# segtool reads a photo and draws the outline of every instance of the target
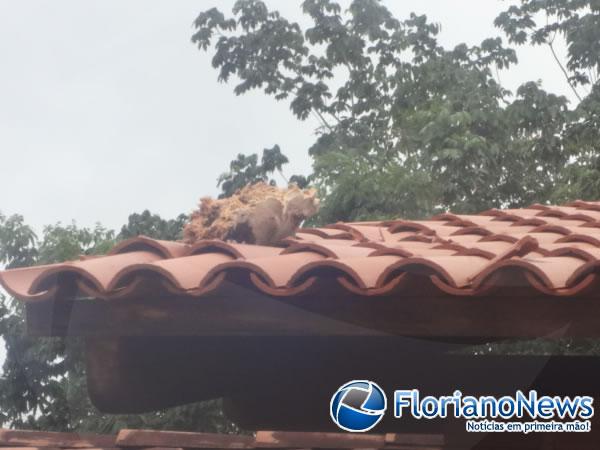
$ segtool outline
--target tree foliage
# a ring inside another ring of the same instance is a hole
[[[507,34],[509,41],[521,45],[528,43],[535,46],[542,45],[548,46],[557,63],[571,85],[576,95],[581,101],[581,97],[575,86],[595,84],[600,74],[600,4],[595,0],[521,0],[519,3],[511,6],[496,18],[495,24]],[[557,35],[565,39],[568,49],[568,59],[564,65],[557,56],[554,46]]]
[[[202,12],[195,21],[196,31],[191,40],[203,51],[213,51],[212,63],[221,82],[234,82],[234,92],[239,95],[256,88],[278,100],[288,101],[293,114],[302,121],[312,114],[320,121],[316,140],[309,150],[314,166],[309,180],[319,186],[325,201],[320,220],[327,221],[396,216],[416,217],[447,209],[465,213],[500,206],[515,206],[573,195],[580,185],[596,186],[596,174],[577,170],[578,164],[590,168],[596,148],[589,139],[589,152],[571,138],[581,136],[582,122],[590,133],[588,111],[570,109],[566,97],[546,92],[538,82],[527,82],[513,93],[501,86],[496,72],[517,63],[515,51],[505,46],[500,37],[490,37],[474,47],[462,44],[446,49],[437,41],[440,25],[428,21],[427,17],[413,14],[403,20],[393,17],[384,5],[375,0],[353,0],[346,10],[332,0],[305,0],[301,5],[311,24],[305,29],[270,10],[260,0],[239,0],[230,18],[215,8]],[[566,35],[570,53],[568,67],[577,83],[591,83],[595,77],[583,77],[583,72],[598,65],[592,51],[598,44],[597,10],[590,2],[554,0],[541,1],[523,0],[520,6],[512,6],[495,21],[514,43],[522,43],[528,35],[534,45],[556,30]],[[556,22],[538,32],[531,16],[541,12],[556,18]]]
[[[86,431],[113,433],[122,428],[162,428],[229,432],[237,430],[224,416],[219,401],[198,403],[158,412],[138,415],[102,415],[90,403],[86,386],[83,341],[77,337],[49,338],[30,337],[26,335],[23,306],[8,296],[0,295],[0,335],[4,340],[6,355],[0,380],[0,425],[31,429],[63,431]],[[159,216],[145,211],[130,215],[127,223],[116,238],[114,232],[99,225],[92,229],[78,227],[75,223],[64,225],[59,224],[45,227],[40,238],[25,223],[22,216],[0,217],[0,263],[8,269],[39,264],[47,264],[76,259],[81,255],[105,254],[118,240],[141,234],[160,239],[177,239],[186,218],[183,214],[172,220],[164,220]]]
[[[123,225],[118,235],[118,239],[122,240],[138,236],[143,235],[157,239],[168,240],[177,240],[182,238],[182,231],[185,224],[188,219],[188,215],[181,214],[174,219],[162,219],[158,214],[152,214],[149,210],[145,210],[141,213],[134,213],[129,215],[127,224]]]
[[[276,180],[270,177],[276,172],[287,182],[297,184],[300,188],[304,188],[307,184],[307,179],[300,175],[294,175],[288,179],[285,176],[282,171],[282,167],[289,162],[288,158],[282,153],[279,145],[275,145],[271,148],[267,148],[263,149],[262,156],[259,164],[257,154],[246,155],[242,154],[238,154],[236,159],[230,162],[229,170],[220,175],[217,181],[217,186],[221,187],[222,191],[218,198],[229,197],[242,188],[250,184],[261,182],[267,183],[271,185],[276,185]]]
[[[555,147],[561,146],[569,159],[557,178],[556,186],[551,197],[555,202],[578,198],[595,201],[600,196],[600,126],[600,4],[594,0],[543,0],[539,1],[523,0],[511,6],[497,17],[495,24],[505,32],[511,42],[520,45],[546,46],[551,53],[560,71],[579,102],[571,109],[560,114],[560,120],[549,121],[548,134],[554,132]],[[562,62],[555,49],[555,42],[558,37],[563,38],[567,46],[567,60]]]

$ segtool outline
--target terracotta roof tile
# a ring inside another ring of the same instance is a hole
[[[217,253],[221,252],[229,255],[236,259],[249,259],[261,257],[272,256],[279,254],[283,251],[283,248],[235,243],[216,240],[205,240],[193,245],[188,248],[187,254]]]
[[[305,235],[312,235],[326,239],[354,239],[353,235],[349,232],[345,230],[341,230],[333,228],[303,228],[296,234],[306,239],[310,239],[310,236],[308,237]]]
[[[173,258],[186,255],[189,251],[188,246],[185,244],[177,242],[151,239],[145,236],[141,236],[125,240],[114,246],[108,254],[110,255],[130,252],[138,250],[151,251],[156,253],[165,258]]]
[[[185,291],[199,289],[207,280],[211,273],[211,269],[215,266],[234,260],[231,256],[220,253],[208,253],[171,259],[167,259],[145,264],[134,264],[120,271],[114,281],[114,287],[121,285],[126,278],[135,275],[147,275],[151,273],[164,279],[164,281],[169,282],[177,289]]]
[[[335,228],[346,231],[352,234],[353,237],[358,240],[379,241],[395,240],[397,238],[389,232],[387,227],[375,225],[366,225],[344,224],[335,224]]]
[[[496,237],[501,235],[493,234],[487,236],[483,236],[476,234],[465,234],[463,235],[453,235],[447,237],[447,242],[463,245],[471,246],[478,242],[483,242],[487,239],[495,240],[495,236]],[[511,242],[514,240],[512,238],[508,240]]]
[[[290,244],[290,246],[282,251],[282,254],[295,253],[305,251],[310,251],[318,253],[324,256],[336,259],[342,258],[364,256],[368,256],[374,252],[373,248],[347,245],[323,244],[315,242],[298,242]]]
[[[206,295],[227,281],[244,284],[274,296],[290,296],[302,294],[321,280],[333,281],[339,288],[364,295],[384,295],[409,289],[411,295],[432,291],[426,285],[451,295],[482,295],[494,290],[523,284],[544,294],[570,296],[582,293],[597,280],[600,264],[600,202],[575,201],[565,206],[533,205],[525,209],[489,210],[478,215],[440,214],[429,220],[396,220],[333,224],[325,227],[302,229],[282,243],[281,248],[210,240],[202,241],[194,245],[156,240],[141,236],[120,243],[104,256],[63,263],[0,272],[0,282],[11,295],[26,301],[37,301],[74,291],[77,295],[111,299],[126,299],[150,292],[156,295]]]

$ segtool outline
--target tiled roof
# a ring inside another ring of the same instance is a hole
[[[430,287],[451,295],[469,296],[489,294],[505,286],[524,286],[548,295],[571,296],[585,293],[596,286],[600,261],[600,202],[576,201],[564,206],[533,205],[524,209],[489,210],[476,215],[442,214],[425,221],[396,220],[332,224],[326,227],[301,229],[280,248],[209,240],[190,245],[141,237],[121,242],[105,256],[88,258],[70,262],[0,272],[0,283],[15,297],[29,302],[53,297],[62,287],[77,286],[79,296],[113,299],[131,297],[149,292],[167,295],[203,296],[211,293],[227,280],[243,284],[273,296],[293,296],[303,294],[323,280],[333,281],[341,289],[367,296],[402,293],[410,288],[411,295],[419,295],[420,288]]]

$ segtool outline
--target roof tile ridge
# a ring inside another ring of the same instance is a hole
[[[509,248],[500,254],[490,262],[493,263],[507,259],[517,256],[521,257],[538,249],[539,247],[539,243],[537,239],[533,237],[529,236],[525,236],[517,241]]]
[[[141,234],[137,236],[123,240],[117,243],[109,250],[105,256],[111,256],[137,250],[140,246],[145,251],[149,251],[160,254],[165,259],[180,257],[185,256],[189,253],[190,245],[184,242],[175,240],[172,241],[168,240],[155,239]]]
[[[486,270],[502,261],[518,256],[521,257],[539,248],[539,244],[538,240],[530,236],[525,236],[517,241],[510,247],[503,252],[498,255],[494,258],[490,260]],[[472,281],[477,278],[481,274],[479,274],[469,279]]]

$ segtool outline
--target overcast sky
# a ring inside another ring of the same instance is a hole
[[[308,173],[311,166],[306,150],[314,140],[315,122],[295,120],[286,103],[278,103],[258,92],[236,98],[230,85],[219,84],[208,55],[199,51],[191,42],[192,22],[200,11],[217,5],[230,12],[233,1],[201,0],[156,1],[88,0],[0,0],[0,180],[0,210],[6,215],[20,213],[39,232],[44,224],[75,221],[88,227],[99,221],[110,228],[120,228],[130,214],[147,208],[167,218],[192,210],[201,196],[217,194],[216,179],[236,153],[254,153],[277,142],[291,161],[286,173]],[[405,18],[411,11],[427,14],[431,20],[442,23],[441,42],[447,45],[480,43],[484,38],[500,34],[492,24],[497,14],[508,6],[506,2],[491,0],[401,0],[385,2],[398,18]],[[500,75],[505,86],[514,89],[524,81],[542,79],[545,88],[568,96],[568,89],[547,48],[519,50],[520,66]],[[304,23],[298,1],[267,1],[287,17]]]

